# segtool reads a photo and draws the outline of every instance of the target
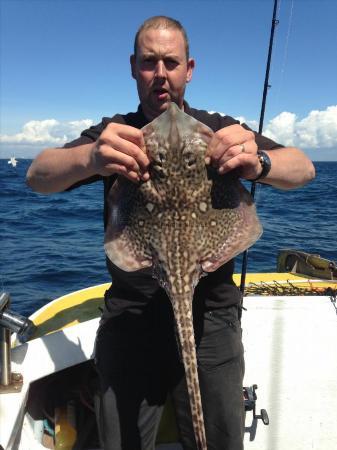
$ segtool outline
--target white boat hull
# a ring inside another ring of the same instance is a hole
[[[337,448],[337,316],[329,297],[260,297],[246,300],[245,304],[248,309],[243,318],[243,337],[245,348],[246,371],[245,386],[256,383],[259,387],[257,404],[258,408],[266,408],[271,423],[266,427],[259,419],[257,424],[247,412],[246,421],[245,448],[252,450],[333,450]]]
[[[268,411],[270,424],[266,426],[259,420],[253,419],[252,412],[247,412],[246,417],[245,450],[333,450],[337,448],[337,354],[336,350],[337,336],[337,319],[335,310],[329,297],[306,297],[247,297],[244,306],[249,310],[244,313],[242,321],[246,365],[245,386],[258,385],[257,414],[262,407]],[[36,424],[24,416],[25,404],[30,383],[67,367],[92,359],[95,335],[99,319],[93,319],[39,338],[18,346],[12,350],[12,370],[24,374],[24,384],[21,393],[0,395],[0,444],[7,450],[35,450],[43,448],[37,441]],[[158,449],[177,449],[182,448],[178,445],[160,445]]]

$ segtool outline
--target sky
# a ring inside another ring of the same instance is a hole
[[[0,133],[0,157],[5,158],[11,156],[33,158],[42,148],[61,146],[66,142],[78,137],[81,131],[100,121],[102,117],[137,110],[138,99],[135,83],[130,74],[129,56],[132,52],[135,31],[145,19],[154,15],[168,15],[181,21],[189,36],[191,55],[197,61],[192,81],[188,86],[185,98],[192,107],[229,114],[257,130],[260,112],[274,0],[197,0],[165,1],[135,0],[131,1],[103,0],[1,0],[1,14],[0,92],[1,98]],[[279,0],[277,18],[279,22],[276,28],[263,133],[285,145],[299,146],[315,161],[337,161],[337,0]]]

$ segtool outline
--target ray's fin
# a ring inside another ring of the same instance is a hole
[[[207,223],[204,229],[209,247],[204,252],[201,259],[202,269],[206,272],[212,272],[251,246],[258,240],[262,233],[262,226],[257,216],[254,201],[249,193],[235,175],[231,175],[223,176],[215,175],[211,192],[211,209],[207,217]]]
[[[138,189],[138,186],[123,177],[119,177],[111,189],[108,198],[108,222],[104,240],[104,249],[109,259],[117,266],[123,270],[129,272],[138,270],[152,265],[152,259],[148,251],[146,243],[146,236],[142,237],[141,235],[135,234],[132,224],[133,216],[131,213],[133,210]],[[143,219],[139,215],[138,220],[140,224]]]

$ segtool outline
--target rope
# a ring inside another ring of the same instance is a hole
[[[336,300],[337,290],[330,287],[324,287],[314,286],[310,281],[308,282],[309,286],[297,286],[289,280],[282,284],[274,280],[275,281],[270,282],[250,283],[246,290],[246,295],[277,296],[328,296],[334,299],[334,304],[337,314]]]

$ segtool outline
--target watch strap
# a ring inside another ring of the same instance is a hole
[[[257,150],[257,156],[262,168],[262,170],[259,176],[254,179],[249,181],[255,182],[266,177],[270,171],[271,169],[271,162],[269,157],[267,153],[261,150]]]

